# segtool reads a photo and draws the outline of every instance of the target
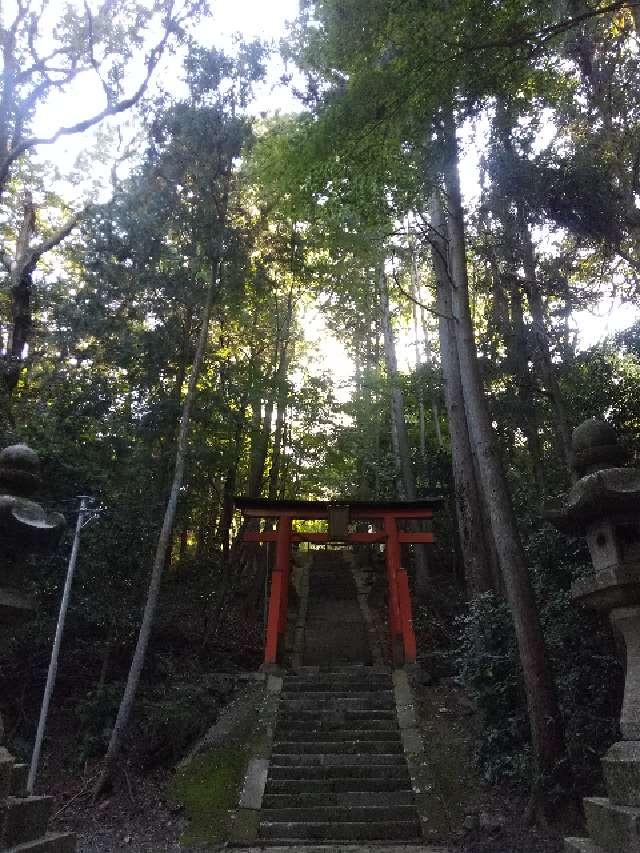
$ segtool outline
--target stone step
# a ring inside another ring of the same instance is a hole
[[[40,838],[17,845],[8,849],[3,853],[74,853],[76,849],[76,840],[74,835],[67,833],[50,833]]]
[[[589,838],[568,837],[564,839],[564,853],[605,853],[604,850]]]
[[[305,741],[313,739],[339,741],[379,742],[400,740],[400,731],[398,725],[394,727],[380,728],[364,728],[354,727],[350,728],[328,726],[309,729],[308,727],[276,727],[276,742],[291,741]]]
[[[398,722],[395,714],[386,714],[372,718],[358,719],[348,715],[344,717],[340,715],[333,714],[322,719],[318,718],[314,723],[314,717],[300,717],[292,715],[278,717],[277,725],[279,729],[291,731],[321,731],[342,730],[346,731],[357,730],[378,731],[383,732],[398,729]]]
[[[313,766],[328,767],[363,766],[367,767],[385,765],[406,767],[406,762],[403,754],[386,754],[378,753],[373,755],[343,754],[332,754],[328,755],[299,753],[272,753],[271,764],[274,770],[277,767],[306,767]]]
[[[11,795],[15,797],[23,797],[27,795],[27,785],[29,766],[25,763],[17,763],[13,765],[11,775]]]
[[[392,686],[389,679],[385,677],[376,677],[378,678],[352,680],[348,679],[337,679],[333,682],[326,679],[319,680],[303,679],[299,680],[285,679],[283,685],[283,692],[288,694],[310,692],[315,693],[352,690],[358,692],[372,692],[382,690],[391,690]]]
[[[289,797],[300,795],[309,795],[320,794],[324,796],[334,793],[351,793],[368,795],[372,793],[407,793],[413,795],[408,774],[404,777],[388,778],[342,777],[323,779],[319,778],[271,779],[266,784],[265,795],[278,795],[283,794]]]
[[[259,837],[273,841],[291,839],[303,841],[308,839],[313,840],[338,841],[349,840],[367,841],[374,840],[405,840],[417,841],[420,837],[420,825],[418,819],[409,821],[380,821],[332,823],[326,822],[299,823],[295,822],[260,823]]]
[[[306,701],[310,703],[314,703],[325,700],[340,700],[345,699],[372,700],[376,701],[381,699],[388,700],[394,700],[394,694],[392,689],[376,690],[366,690],[336,689],[328,691],[298,691],[288,692],[285,686],[281,693],[281,701]]]
[[[610,853],[617,853],[617,851],[640,851],[640,809],[612,804],[609,799],[598,797],[586,797],[583,801],[589,834],[595,843]]]
[[[443,848],[426,847],[422,844],[410,844],[401,841],[397,843],[381,843],[377,842],[365,845],[345,843],[341,843],[337,849],[335,844],[313,843],[306,843],[299,845],[285,839],[281,842],[264,840],[260,842],[260,846],[246,847],[233,847],[235,853],[263,853],[267,850],[271,853],[292,853],[292,850],[300,849],[306,853],[444,853]]]
[[[29,797],[10,797],[6,799],[5,816],[5,823],[3,841],[10,847],[37,839],[46,834],[47,826],[53,803],[53,797],[37,796]]]
[[[343,806],[335,805],[294,808],[262,808],[261,813],[261,822],[272,823],[280,822],[309,823],[317,822],[340,823],[350,822],[403,821],[417,820],[417,815],[414,804],[408,805],[374,806]]]
[[[282,793],[265,793],[262,802],[262,809],[305,808],[328,806],[354,807],[359,806],[414,806],[414,794],[412,790],[390,791],[348,791],[330,791],[307,793],[286,792]]]
[[[285,677],[290,678],[309,676],[333,679],[343,676],[350,677],[359,677],[373,675],[385,675],[391,678],[391,670],[389,666],[382,665],[352,664],[343,666],[303,666],[299,667],[295,670],[295,674],[288,675]]]
[[[321,724],[325,722],[339,721],[358,722],[366,721],[368,724],[378,720],[392,721],[397,722],[396,708],[386,708],[365,710],[356,708],[342,707],[343,708],[303,709],[291,712],[281,709],[278,715],[278,723],[289,723],[313,725],[317,723]]]
[[[406,764],[354,764],[339,766],[290,766],[285,765],[277,766],[270,762],[268,774],[268,784],[272,780],[333,780],[337,779],[380,780],[390,780],[410,784],[409,776]]]
[[[334,754],[347,754],[351,755],[358,754],[364,755],[375,754],[390,754],[403,752],[403,747],[400,738],[396,740],[375,741],[355,740],[295,740],[291,741],[285,740],[277,740],[274,744],[274,750],[279,754],[292,753],[333,755]]]
[[[342,697],[334,696],[330,697],[325,695],[314,698],[281,698],[281,711],[296,714],[305,711],[312,711],[316,713],[347,710],[373,711],[378,710],[395,710],[395,702],[393,694],[386,696],[353,697],[348,695]]]

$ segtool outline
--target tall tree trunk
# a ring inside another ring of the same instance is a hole
[[[550,397],[561,455],[571,478],[573,478],[571,442],[571,434],[565,407],[552,358],[541,288],[538,280],[536,256],[524,202],[521,197],[515,197],[515,218],[508,210],[502,213],[506,228],[512,233],[512,242],[518,244],[514,249],[521,257],[525,275],[524,286],[532,319],[533,360]],[[504,154],[514,167],[518,164],[518,156],[513,147],[511,132],[513,121],[508,105],[502,98],[497,102],[496,123]],[[582,0],[570,0],[576,10],[576,3],[582,8]]]
[[[272,431],[272,424],[274,404],[274,389],[272,389],[265,403],[263,416],[261,412],[261,399],[256,400],[252,405],[253,418],[252,422],[257,425],[257,429],[254,433],[251,448],[250,468],[248,481],[247,494],[251,497],[260,497],[263,486],[267,459]]]
[[[60,228],[47,238],[35,244],[31,244],[36,231],[36,209],[31,192],[27,191],[24,197],[21,222],[16,241],[15,254],[9,263],[9,255],[3,252],[0,257],[9,275],[11,298],[11,318],[9,326],[8,345],[6,351],[0,355],[0,418],[7,416],[10,410],[11,398],[20,379],[24,365],[25,352],[30,339],[33,326],[31,301],[33,284],[32,275],[40,258],[64,240],[78,223],[80,216],[76,213]]]
[[[238,571],[240,554],[245,546],[242,531],[247,528],[242,527],[231,548],[231,530],[233,518],[234,498],[236,491],[238,469],[242,450],[247,400],[246,395],[239,403],[236,420],[233,444],[234,449],[233,456],[229,463],[224,481],[217,538],[221,548],[221,573],[214,599],[207,605],[201,650],[201,655],[218,629],[220,617],[230,589],[234,565]]]
[[[494,589],[485,535],[482,512],[464,404],[456,339],[456,325],[452,311],[452,291],[448,260],[448,236],[446,222],[439,197],[434,194],[431,205],[432,241],[432,256],[437,285],[437,307],[439,318],[440,359],[443,376],[445,403],[447,411],[451,449],[455,504],[460,544],[468,587],[471,594],[475,595]]]
[[[417,388],[418,411],[419,419],[419,449],[422,475],[426,480],[426,424],[424,387],[422,371],[422,361],[420,351],[418,311],[417,264],[415,256],[415,248],[412,245],[411,262],[410,290],[414,338],[414,355],[415,373]],[[436,422],[434,417],[434,427]]]
[[[517,392],[520,411],[519,421],[522,426],[526,438],[531,471],[538,496],[541,502],[546,492],[541,443],[538,432],[538,417],[532,387],[532,379],[529,368],[529,356],[526,329],[524,320],[521,290],[518,281],[513,277],[511,284],[511,331],[508,344],[514,377],[517,384]]]
[[[288,295],[286,314],[281,335],[280,352],[276,377],[276,384],[275,393],[277,401],[276,410],[276,419],[271,464],[269,474],[268,497],[272,500],[276,498],[278,489],[281,448],[283,427],[288,398],[287,379],[289,360],[289,351],[293,310],[293,292],[291,288]]]
[[[176,453],[174,475],[154,558],[141,626],[125,689],[111,736],[102,771],[95,790],[96,795],[100,794],[111,776],[115,761],[122,747],[123,740],[130,718],[144,663],[155,615],[166,556],[171,539],[179,495],[183,480],[191,415],[196,393],[197,383],[206,349],[210,318],[219,275],[220,260],[216,259],[211,265],[210,278],[202,315],[199,337],[182,411]]]
[[[399,379],[396,350],[391,321],[387,281],[383,266],[381,265],[378,282],[386,368],[390,387],[391,409],[392,439],[398,467],[398,480],[401,487],[400,497],[407,500],[415,500],[417,494],[415,476],[411,459],[408,435],[405,416],[404,398]],[[420,602],[427,599],[430,587],[429,570],[426,546],[416,545],[414,550],[416,571],[415,576],[415,595]]]
[[[469,302],[463,210],[459,182],[457,144],[454,120],[451,113],[445,121],[445,152],[444,175],[449,217],[449,261],[452,280],[452,300],[463,394],[471,441],[476,449],[482,488],[486,497],[494,537],[516,634],[528,706],[534,761],[534,784],[532,802],[538,807],[541,803],[542,786],[558,769],[565,756],[564,732],[554,684],[549,666],[534,593],[506,481],[492,428],[487,402],[484,395],[478,362]]]
[[[417,321],[419,315],[424,344],[424,360],[430,377],[432,377],[434,370],[430,333],[426,319],[425,308],[422,299],[422,290],[418,265],[417,247],[414,246],[414,251],[412,255],[412,273],[414,298],[418,304],[414,303],[413,307],[414,313],[414,326]],[[430,403],[436,440],[438,447],[443,448],[443,439],[440,418],[440,409],[436,392],[432,389],[430,395]]]
[[[390,402],[392,429],[392,438],[396,459],[400,497],[409,500],[414,500],[416,496],[415,477],[411,460],[405,414],[404,398],[399,379],[396,350],[391,321],[387,280],[383,267],[381,266],[378,279],[380,312],[384,344],[384,351],[387,376],[390,388]]]
[[[534,358],[537,362],[544,382],[551,399],[562,456],[570,476],[574,478],[572,464],[571,433],[567,415],[551,354],[544,307],[536,270],[536,258],[530,231],[521,206],[519,205],[519,223],[525,275],[525,289],[533,323]]]

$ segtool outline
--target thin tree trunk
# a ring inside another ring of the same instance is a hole
[[[543,301],[537,277],[535,253],[530,231],[521,207],[519,206],[519,223],[525,275],[525,288],[533,323],[534,355],[551,399],[562,457],[571,477],[575,477],[572,466],[571,435],[566,410],[552,360]]]
[[[380,312],[384,343],[384,350],[387,375],[390,388],[390,399],[392,430],[392,439],[396,460],[400,497],[409,500],[415,500],[416,494],[415,477],[410,456],[408,436],[406,425],[403,391],[400,385],[397,364],[397,358],[390,314],[387,278],[381,265],[378,281]]]
[[[476,481],[473,457],[464,405],[456,339],[456,330],[452,310],[451,283],[447,257],[448,247],[447,226],[439,197],[434,195],[431,203],[432,243],[433,264],[437,283],[437,307],[439,318],[440,359],[443,376],[445,403],[447,410],[452,460],[452,468],[455,498],[455,510],[467,585],[471,594],[475,595],[494,589],[486,543],[479,492]]]
[[[289,352],[291,325],[293,310],[293,291],[289,290],[286,316],[280,344],[280,353],[276,377],[276,385],[275,392],[277,400],[276,411],[276,416],[271,463],[269,474],[268,499],[276,499],[278,486],[283,426],[287,403],[287,379],[289,360]]]
[[[123,740],[130,718],[144,663],[156,611],[165,560],[172,534],[180,490],[183,482],[191,413],[196,394],[197,382],[206,350],[210,317],[218,280],[220,260],[216,259],[211,266],[209,285],[203,310],[199,337],[182,411],[177,446],[173,481],[155,554],[141,626],[124,693],[108,746],[102,771],[95,790],[96,796],[100,794],[111,777],[115,761],[121,751]]]
[[[390,313],[387,281],[382,264],[379,274],[379,287],[380,309],[384,342],[385,363],[390,387],[391,405],[392,440],[398,468],[398,481],[401,488],[400,497],[407,500],[415,500],[417,493],[415,476],[411,459],[405,415],[404,399],[399,380],[396,352]],[[429,570],[426,546],[416,545],[414,550],[415,560],[415,594],[418,601],[423,601],[427,599],[430,586]]]
[[[522,297],[518,281],[514,279],[511,284],[511,328],[509,345],[513,372],[516,383],[520,414],[519,419],[526,437],[531,470],[539,500],[543,499],[546,492],[541,443],[538,432],[538,417],[532,389],[532,379],[529,368],[529,357],[523,312]]]
[[[512,242],[520,244],[514,251],[519,251],[525,275],[524,286],[532,319],[533,360],[550,396],[561,454],[570,477],[574,478],[572,466],[571,433],[561,391],[552,359],[542,294],[537,274],[537,266],[535,250],[524,204],[522,198],[515,198],[515,221],[510,211],[503,211],[502,216],[512,236]],[[513,147],[511,132],[513,121],[509,108],[503,99],[499,99],[497,103],[496,123],[504,154],[515,168],[519,157]],[[582,8],[582,0],[571,0],[572,4],[578,3]],[[517,231],[518,240],[514,239],[513,230]]]
[[[412,314],[414,337],[414,358],[418,405],[419,425],[419,449],[422,472],[423,476],[426,480],[426,429],[425,400],[420,349],[418,311],[417,302],[418,298],[417,289],[417,274],[415,256],[415,249],[413,249],[411,260],[411,277],[410,294],[412,298]],[[436,422],[434,417],[434,426]]]
[[[457,144],[453,116],[449,115],[445,123],[445,155],[444,174],[449,216],[449,259],[452,281],[453,311],[456,321],[456,336],[464,400],[471,441],[476,449],[482,488],[486,496],[494,537],[516,634],[528,706],[534,761],[534,784],[532,802],[539,806],[543,783],[559,770],[560,763],[566,758],[563,727],[554,684],[549,666],[535,598],[506,480],[499,457],[479,369],[469,302],[464,226],[458,169]]]
[[[430,336],[430,331],[427,323],[424,305],[422,298],[422,291],[418,267],[418,259],[416,253],[412,258],[412,274],[414,281],[414,287],[415,297],[419,305],[414,304],[414,312],[419,312],[420,324],[422,331],[424,343],[424,352],[425,362],[430,378],[434,373],[433,357]],[[440,418],[440,409],[438,399],[435,390],[431,389],[430,400],[435,436],[439,448],[443,448],[443,439]]]

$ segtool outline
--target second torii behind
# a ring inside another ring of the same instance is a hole
[[[285,633],[288,607],[288,596],[292,542],[306,541],[321,544],[332,542],[355,543],[380,543],[385,545],[391,647],[394,652],[395,664],[414,663],[416,659],[416,643],[412,620],[411,598],[407,573],[401,564],[401,544],[429,544],[434,541],[432,532],[399,530],[398,521],[430,520],[434,510],[441,505],[442,499],[437,497],[405,502],[320,501],[282,501],[239,497],[235,499],[235,506],[248,518],[277,519],[277,530],[248,530],[245,534],[245,542],[276,542],[276,558],[272,574],[265,647],[265,664],[272,665],[277,663],[279,638]],[[294,531],[292,526],[293,520],[328,520],[328,533],[311,533]],[[349,532],[350,522],[364,522],[374,530]]]

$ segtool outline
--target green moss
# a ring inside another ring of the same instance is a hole
[[[180,769],[169,785],[168,794],[172,801],[183,806],[190,825],[181,840],[186,844],[202,844],[219,843],[228,839],[248,761],[248,746],[237,747],[215,748],[196,757],[185,767]]]

